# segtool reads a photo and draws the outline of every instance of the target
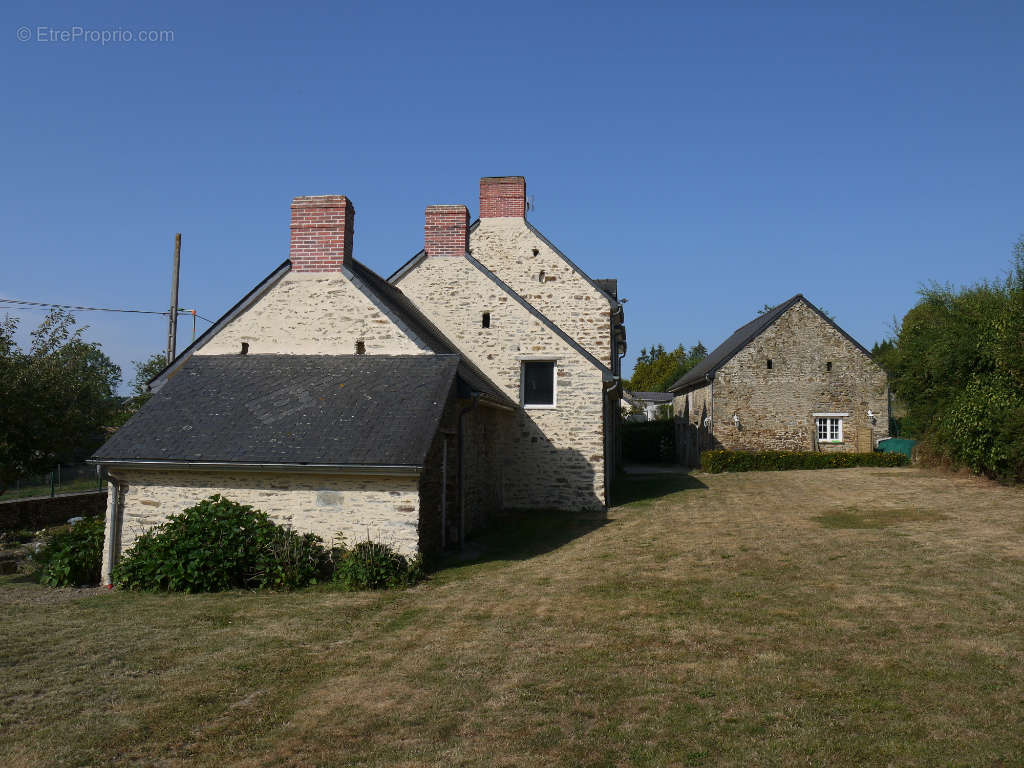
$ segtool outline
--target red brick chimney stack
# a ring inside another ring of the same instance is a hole
[[[351,260],[354,228],[354,207],[347,197],[340,195],[304,196],[294,198],[291,205],[291,225],[290,258],[293,270],[303,272],[340,272],[343,264],[347,266]]]
[[[506,177],[485,177],[480,179],[480,218],[508,217],[526,217],[526,185],[525,178],[520,176],[508,176]]]
[[[464,256],[468,250],[469,211],[465,205],[433,205],[427,207],[425,213],[425,250],[428,257]]]

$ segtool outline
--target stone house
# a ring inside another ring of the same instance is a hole
[[[736,330],[730,337],[669,388],[673,395],[678,461],[691,466],[699,465],[700,452],[707,449],[871,452],[889,433],[889,396],[887,376],[868,351],[800,293]]]
[[[500,511],[519,508],[605,509],[616,457],[620,360],[625,353],[623,313],[612,281],[593,281],[528,222],[523,177],[482,178],[479,220],[471,225],[466,205],[440,205],[426,208],[424,248],[387,281],[353,257],[354,206],[346,196],[298,197],[291,204],[290,256],[152,379],[153,398],[93,456],[110,475],[104,579],[121,553],[143,530],[215,492],[261,509],[275,519],[330,540],[342,533],[350,542],[370,537],[388,541],[405,554],[434,552],[458,544]]]

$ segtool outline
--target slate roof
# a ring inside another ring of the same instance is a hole
[[[253,355],[194,355],[92,458],[99,463],[130,461],[205,462],[213,463],[401,467],[421,467],[461,364],[457,355]]]
[[[737,329],[729,338],[716,348],[704,359],[668,388],[670,392],[675,393],[702,385],[707,375],[713,374],[748,344],[764,332],[792,306],[802,301],[870,358],[870,353],[817,307],[799,293]]]
[[[670,403],[674,398],[673,394],[666,392],[642,392],[628,391],[623,394],[629,398],[644,401],[650,403]]]

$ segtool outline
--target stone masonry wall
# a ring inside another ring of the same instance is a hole
[[[529,229],[524,219],[516,217],[482,218],[476,229],[470,233],[470,249],[473,256],[609,368],[613,368],[610,332],[611,312],[608,300],[586,280],[575,271],[545,242]]]
[[[710,430],[710,419],[712,412],[712,388],[710,384],[676,396],[673,400],[673,409],[676,432],[676,452],[679,463],[688,466],[698,466],[700,462],[700,452],[713,447]]]
[[[507,438],[508,456],[504,472],[504,504],[509,508],[603,509],[604,501],[603,441],[603,385],[601,372],[463,257],[426,258],[402,278],[398,286],[450,338],[515,401],[520,401],[520,373],[523,359],[557,359],[557,407],[552,409],[520,409],[515,413],[516,425]],[[482,328],[482,314],[490,311],[490,328]]]
[[[870,452],[879,440],[888,437],[889,422],[887,376],[880,367],[804,302],[798,302],[719,370],[713,383],[714,439],[722,448],[738,450],[814,450],[815,413],[849,413],[843,420],[843,442],[839,444],[820,443],[821,451]],[[741,419],[739,429],[733,422],[734,413]],[[868,409],[874,413],[875,423],[869,422]],[[772,369],[768,369],[766,360],[772,359]]]
[[[304,273],[292,271],[287,274],[252,306],[233,320],[198,350],[195,354],[234,354],[240,351],[241,342],[248,342],[250,354],[355,354],[357,340],[364,340],[366,354],[428,354],[428,350],[417,345],[395,320],[378,307],[343,273]]]
[[[337,533],[343,533],[349,545],[369,537],[390,543],[404,554],[416,553],[418,545],[419,492],[417,475],[408,477],[313,475],[301,473],[237,473],[116,470],[112,472],[126,486],[123,490],[121,541],[122,552],[128,548],[143,531],[213,494],[220,494],[232,500],[262,510],[278,523],[290,525],[300,532],[311,532],[321,536],[329,546]]]

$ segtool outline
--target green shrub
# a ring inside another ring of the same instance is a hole
[[[423,570],[419,558],[409,560],[385,543],[368,540],[358,543],[350,549],[342,546],[335,550],[335,562],[334,581],[349,590],[382,589],[396,588],[412,586],[423,578]]]
[[[330,557],[320,538],[312,534],[301,534],[274,523],[265,513],[215,495],[183,511],[140,536],[114,569],[113,580],[119,586],[130,589],[195,592],[212,592],[236,588],[296,588],[316,583],[330,574]]]
[[[889,453],[830,453],[808,452],[766,451],[747,452],[743,451],[712,450],[701,453],[701,469],[709,473],[752,471],[841,468],[858,467],[891,467],[904,466],[910,462],[905,455]]]
[[[39,566],[38,577],[41,583],[56,587],[73,586],[90,586],[99,584],[100,579],[105,523],[104,518],[96,516],[82,519],[66,530],[61,530],[45,535],[43,547],[31,558]]]
[[[675,432],[673,420],[658,420],[647,422],[626,422],[622,424],[622,450],[625,461],[648,462],[671,461],[675,455]]]

